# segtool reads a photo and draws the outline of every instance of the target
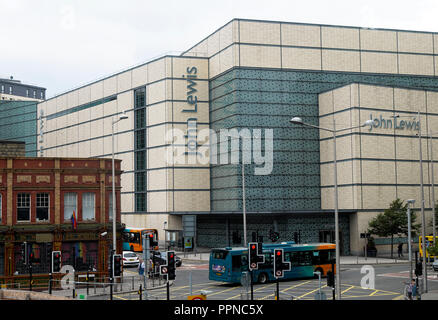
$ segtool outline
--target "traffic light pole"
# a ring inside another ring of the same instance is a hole
[[[336,300],[335,288],[336,286],[336,281],[334,281],[333,284],[332,292],[333,294],[333,300]],[[334,277],[335,275],[335,269],[333,261],[332,263],[332,271]]]
[[[251,269],[250,274],[250,280],[251,296],[251,300],[253,300],[253,272]]]
[[[167,278],[167,285],[166,283],[167,291],[167,300],[170,300],[170,288],[169,281]]]
[[[276,281],[276,294],[277,300],[280,300],[280,296],[279,285],[279,278],[277,278]]]
[[[147,282],[149,266],[149,260],[150,256],[149,251],[150,245],[149,238],[147,234],[144,234],[143,237],[143,259],[145,264],[144,277],[144,296],[145,300],[148,300],[147,291]]]
[[[113,262],[114,250],[111,250],[110,263],[110,300],[113,300]]]
[[[32,262],[30,258],[29,260],[29,267],[30,283],[30,291],[32,291],[32,284],[33,280],[32,273]]]

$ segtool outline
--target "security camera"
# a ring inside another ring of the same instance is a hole
[[[103,237],[107,235],[107,234],[106,230],[105,232],[101,233],[102,238]]]
[[[415,203],[415,199],[410,199],[406,200],[408,202],[406,203],[414,204]]]

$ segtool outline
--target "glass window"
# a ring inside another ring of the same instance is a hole
[[[36,98],[36,91],[34,89],[33,94],[33,98]]]
[[[227,251],[218,251],[214,250],[213,252],[212,250],[212,255],[213,259],[219,259],[224,260],[226,257],[228,253]]]
[[[134,94],[135,96],[135,108],[137,108],[144,107],[146,104],[146,92],[145,88],[140,88],[142,89],[135,90]]]
[[[136,193],[135,195],[135,199],[136,211],[146,211],[146,193]]]
[[[1,93],[4,93],[5,92],[5,88],[3,84],[1,87]]]
[[[145,170],[146,168],[146,151],[139,151],[135,153],[135,170]]]
[[[49,194],[47,193],[38,193],[36,196],[36,217],[37,221],[45,221],[49,220]]]
[[[137,172],[139,173],[135,173],[135,177],[136,189],[137,192],[146,191],[146,173],[144,172]]]
[[[76,215],[76,219],[77,217],[77,193],[68,192],[64,194],[64,220],[70,220],[74,211]]]
[[[135,128],[137,129],[146,127],[146,118],[145,120],[146,109],[144,108],[136,110],[135,111]]]
[[[97,241],[84,241],[80,242],[63,242],[61,247],[62,255],[62,265],[69,265],[73,266],[75,270],[84,272],[88,270],[92,271],[97,269],[98,261],[98,246]]]
[[[239,255],[234,255],[236,256],[232,256],[232,270],[235,271],[240,271],[241,269],[241,256]]]
[[[12,86],[10,86],[9,89],[9,94],[12,94],[13,92]]]
[[[139,131],[135,131],[136,141],[135,149],[143,149],[146,147],[145,130],[137,130]]]
[[[95,218],[95,193],[83,193],[82,198],[82,220],[94,220]]]
[[[17,196],[17,221],[30,221],[30,194],[26,193],[18,193]]]
[[[29,91],[30,90],[26,89],[26,96],[29,97]]]

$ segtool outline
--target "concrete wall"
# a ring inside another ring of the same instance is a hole
[[[421,202],[418,126],[418,109],[420,113],[420,120],[422,140],[423,179],[425,196],[426,218],[426,225],[429,226],[432,217],[431,186],[431,176],[429,171],[431,163],[429,131],[436,127],[438,92],[361,84],[355,83],[321,94],[319,98],[320,110],[320,126],[332,128],[334,116],[337,130],[359,125],[369,119],[373,120],[374,125],[338,133],[337,145],[339,209],[358,210],[357,216],[353,217],[350,226],[352,234],[352,248],[359,248],[359,235],[367,230],[369,221],[380,212],[389,206],[392,201],[398,198],[402,200],[416,199],[414,209],[420,210]],[[321,205],[323,209],[334,208],[333,197],[334,178],[333,173],[333,140],[330,133],[321,131],[320,137],[321,183]],[[433,159],[437,159],[438,151],[433,147]],[[438,190],[435,189],[435,199],[438,199]],[[434,137],[433,144],[438,138]],[[392,117],[399,114],[399,118]]]

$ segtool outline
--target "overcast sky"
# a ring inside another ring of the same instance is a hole
[[[164,54],[180,54],[234,18],[239,18],[314,23],[438,32],[438,0],[395,1],[377,0],[323,0],[319,1],[307,0],[147,0],[81,0],[0,0],[0,77],[12,77],[23,82],[47,88],[47,98],[147,61]]]

